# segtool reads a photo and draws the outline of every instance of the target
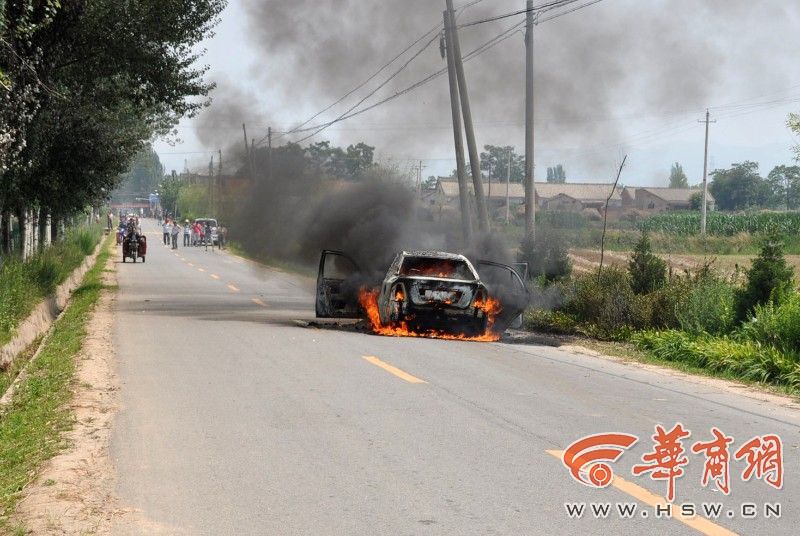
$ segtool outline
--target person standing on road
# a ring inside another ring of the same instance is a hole
[[[203,229],[204,243],[207,252],[209,243],[211,241],[212,250],[213,252],[213,245],[211,227],[210,223],[206,222]]]
[[[186,219],[183,229],[183,246],[185,247],[189,246],[191,242],[192,228],[188,219]]]
[[[172,249],[178,249],[178,237],[181,231],[181,226],[177,222],[173,221],[171,229],[172,245]]]
[[[169,219],[165,218],[162,226],[163,234],[163,241],[164,245],[169,245],[170,243],[170,230]]]

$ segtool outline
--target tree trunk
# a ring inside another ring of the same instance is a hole
[[[39,245],[39,249],[42,250],[48,247],[50,243],[50,227],[49,222],[50,218],[49,209],[42,207],[39,212],[39,223],[38,230],[39,240],[38,238]]]
[[[20,241],[19,255],[24,261],[27,257],[27,210],[21,206],[16,209],[16,215],[18,223],[18,229]]]
[[[4,207],[0,213],[0,254],[4,255],[10,255],[12,250],[12,245],[11,241],[12,237],[11,232],[11,213],[9,209]]]
[[[60,223],[60,219],[54,215],[51,215],[50,224],[50,228],[51,242],[55,243],[55,242],[60,240],[59,227]]]

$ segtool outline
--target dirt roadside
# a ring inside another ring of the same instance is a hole
[[[73,429],[64,436],[69,447],[46,463],[35,480],[25,490],[23,499],[18,503],[15,519],[31,534],[109,534],[113,519],[123,514],[114,496],[114,473],[109,452],[113,420],[119,406],[118,394],[119,384],[114,368],[114,354],[112,340],[114,291],[104,289],[87,325],[87,334],[81,352],[77,358],[71,405],[75,418]],[[116,285],[113,259],[109,259],[103,273],[104,285]]]

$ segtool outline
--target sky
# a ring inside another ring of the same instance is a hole
[[[797,67],[797,52],[800,48],[800,3],[787,0],[604,0],[549,21],[544,13],[535,29],[535,180],[544,180],[547,166],[563,164],[570,182],[611,182],[624,154],[629,159],[620,181],[627,185],[666,186],[671,164],[680,161],[692,184],[702,180],[705,108],[711,109],[709,163],[712,170],[746,160],[759,161],[764,176],[776,165],[793,163],[792,146],[800,142],[786,127],[787,113],[800,110],[800,72]],[[360,84],[422,35],[422,40],[348,99],[312,120],[310,126],[335,119],[385,82],[361,107],[385,98],[443,68],[436,27],[441,24],[444,1],[416,0],[389,2],[358,0],[230,0],[214,36],[204,44],[208,78],[218,84],[211,105],[196,118],[181,120],[172,139],[154,143],[166,170],[206,169],[211,156],[222,150],[224,158],[243,146],[242,122],[257,141],[264,139],[268,125],[281,134],[304,122]],[[447,77],[442,75],[420,88],[332,127],[301,143],[329,140],[338,146],[363,141],[376,147],[377,159],[406,172],[422,162],[424,175],[448,175],[455,166]],[[513,145],[521,154],[524,140],[524,35],[514,27],[525,19],[519,15],[460,29],[463,54],[509,29],[507,38],[464,64],[478,144]],[[524,0],[455,0],[460,25],[525,8]],[[277,144],[300,140],[312,132],[275,136]]]

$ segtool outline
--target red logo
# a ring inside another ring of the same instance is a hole
[[[590,487],[603,488],[608,486],[613,481],[613,472],[610,466],[606,462],[615,462],[630,447],[638,441],[638,437],[633,435],[621,433],[604,433],[585,437],[574,442],[565,450],[562,456],[562,461],[569,470],[574,479],[583,484]]]

